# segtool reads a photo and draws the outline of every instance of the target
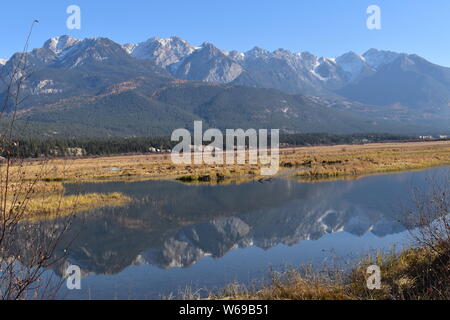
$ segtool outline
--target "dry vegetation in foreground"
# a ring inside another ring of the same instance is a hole
[[[439,142],[392,143],[380,144],[308,147],[283,149],[280,156],[281,166],[280,174],[295,175],[303,179],[324,179],[344,177],[355,177],[367,174],[406,170],[421,169],[450,164],[450,142]],[[171,162],[170,155],[132,155],[108,157],[72,159],[59,159],[51,161],[48,165],[49,170],[40,175],[42,181],[53,182],[94,182],[123,180],[127,181],[166,179],[178,179],[185,182],[200,182],[213,183],[231,181],[246,181],[260,178],[260,165],[175,165]],[[27,177],[32,179],[43,165],[40,161],[31,161],[26,164],[27,168]]]
[[[242,285],[234,283],[226,287],[219,294],[211,294],[208,299],[217,300],[446,300],[450,299],[450,251],[435,252],[429,248],[407,249],[399,254],[380,254],[374,257],[369,257],[363,261],[352,271],[348,274],[336,272],[305,274],[304,270],[291,270],[280,273],[271,273],[270,282],[259,289],[249,289]],[[381,267],[382,285],[381,290],[368,290],[367,285],[367,267],[375,264]]]

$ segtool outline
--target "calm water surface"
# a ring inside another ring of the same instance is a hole
[[[79,214],[72,229],[79,233],[68,254],[67,263],[79,265],[83,272],[82,291],[61,292],[67,299],[107,299],[111,298],[132,299],[143,298],[156,299],[172,293],[176,294],[185,287],[215,289],[234,281],[249,283],[257,279],[263,279],[271,268],[279,269],[309,263],[319,266],[350,265],[351,261],[373,250],[399,248],[408,244],[410,239],[406,226],[405,207],[409,207],[413,187],[425,187],[426,180],[448,175],[448,167],[423,171],[373,176],[355,180],[309,183],[286,179],[235,185],[208,186],[192,186],[170,181],[66,185],[67,194],[98,192],[122,192],[135,200],[125,208],[110,208]]]

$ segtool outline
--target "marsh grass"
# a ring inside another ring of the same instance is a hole
[[[312,267],[308,266],[300,269],[291,269],[281,272],[271,271],[267,283],[260,286],[256,284],[249,287],[238,283],[233,283],[216,293],[210,293],[208,299],[215,300],[347,300],[352,298],[347,295],[345,288],[341,280],[342,274],[339,272],[318,272],[312,271]]]
[[[411,248],[398,253],[391,251],[364,257],[351,271],[314,271],[309,267],[310,271],[305,274],[305,267],[279,272],[270,271],[269,280],[263,284],[248,286],[235,282],[215,292],[211,292],[207,295],[207,299],[214,300],[446,300],[450,299],[449,280],[449,269],[450,265],[449,252],[438,254],[426,248]],[[380,290],[369,290],[367,286],[367,268],[372,265],[378,265],[381,269],[382,279],[382,286]]]
[[[363,175],[378,173],[398,172],[406,170],[412,170],[436,167],[450,164],[450,143],[444,142],[445,143],[429,144],[412,143],[408,144],[386,144],[385,149],[381,146],[372,146],[348,147],[343,151],[335,149],[321,149],[322,152],[312,154],[308,157],[298,158],[294,157],[289,163],[294,166],[305,168],[295,175],[301,178],[313,180],[344,177],[353,177]]]
[[[109,193],[105,194],[97,193],[73,195],[65,195],[63,182],[67,179],[64,175],[57,179],[39,178],[55,172],[55,167],[50,160],[47,162],[40,162],[38,171],[33,170],[32,174],[29,173],[30,167],[26,164],[19,166],[14,166],[10,169],[8,185],[10,191],[4,198],[4,206],[6,211],[11,210],[18,210],[25,205],[21,218],[22,220],[35,221],[39,219],[55,218],[72,215],[79,212],[106,207],[117,207],[125,205],[133,200],[131,198],[120,193]],[[25,179],[25,177],[31,177],[34,179]],[[65,164],[70,167],[70,162]]]
[[[30,200],[27,209],[27,220],[33,220],[45,218],[54,218],[63,216],[69,214],[101,208],[112,207],[118,207],[123,206],[132,201],[131,198],[120,193],[109,193],[107,194],[95,193],[90,194],[76,195],[69,196],[49,195],[42,197],[34,198]]]
[[[412,248],[404,250],[400,253],[380,254],[374,257],[368,257],[351,273],[348,282],[348,291],[355,297],[359,299],[394,300],[446,300],[450,299],[450,279],[449,275],[450,261],[450,252],[446,251],[436,252],[427,248]],[[380,266],[382,277],[382,286],[381,290],[368,290],[366,284],[366,273],[367,267],[374,264]]]

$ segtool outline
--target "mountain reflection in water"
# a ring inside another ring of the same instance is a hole
[[[372,249],[388,249],[406,244],[408,220],[405,208],[409,206],[414,188],[427,186],[426,180],[438,177],[448,177],[448,167],[423,171],[371,176],[355,180],[333,181],[314,183],[299,182],[291,179],[275,179],[271,181],[212,186],[204,185],[187,185],[170,181],[135,182],[131,183],[119,182],[96,184],[67,184],[66,194],[120,192],[135,199],[127,207],[99,209],[78,214],[57,251],[58,256],[66,249],[69,241],[76,240],[70,245],[65,261],[52,269],[61,276],[69,263],[81,267],[83,274],[83,290],[67,292],[69,298],[126,298],[158,298],[162,294],[170,294],[186,286],[209,288],[220,287],[234,281],[246,282],[266,275],[270,266],[280,266],[285,263],[299,264],[324,262],[337,258],[347,259],[349,254],[354,259]]]
[[[78,227],[75,221],[74,230],[81,230],[69,253],[69,260],[88,272],[104,274],[114,274],[133,264],[149,264],[162,268],[189,267],[207,255],[218,259],[233,249],[254,246],[267,250],[281,244],[292,246],[304,240],[317,240],[327,234],[338,232],[345,232],[359,236],[370,232],[379,238],[406,230],[406,220],[402,206],[407,204],[414,186],[423,185],[428,172],[421,172],[374,176],[355,180],[309,183],[302,183],[291,180],[274,180],[266,183],[252,182],[238,185],[194,186],[168,181],[71,185],[66,186],[67,193],[100,192],[121,192],[132,197],[136,200],[126,208],[108,208],[85,214]]]

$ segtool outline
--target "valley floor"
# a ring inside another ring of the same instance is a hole
[[[342,178],[353,178],[363,175],[378,173],[422,169],[450,164],[450,141],[438,142],[381,143],[362,145],[346,145],[288,148],[280,150],[280,170],[278,175],[287,176],[294,176],[300,179],[314,180]],[[178,180],[186,182],[205,182],[213,183],[231,181],[245,181],[262,178],[260,174],[261,165],[173,165],[169,154],[161,155],[147,154],[149,155],[133,155],[68,159],[63,159],[27,162],[25,173],[27,177],[31,178],[39,174],[40,180],[48,182],[90,182],[138,180]]]

